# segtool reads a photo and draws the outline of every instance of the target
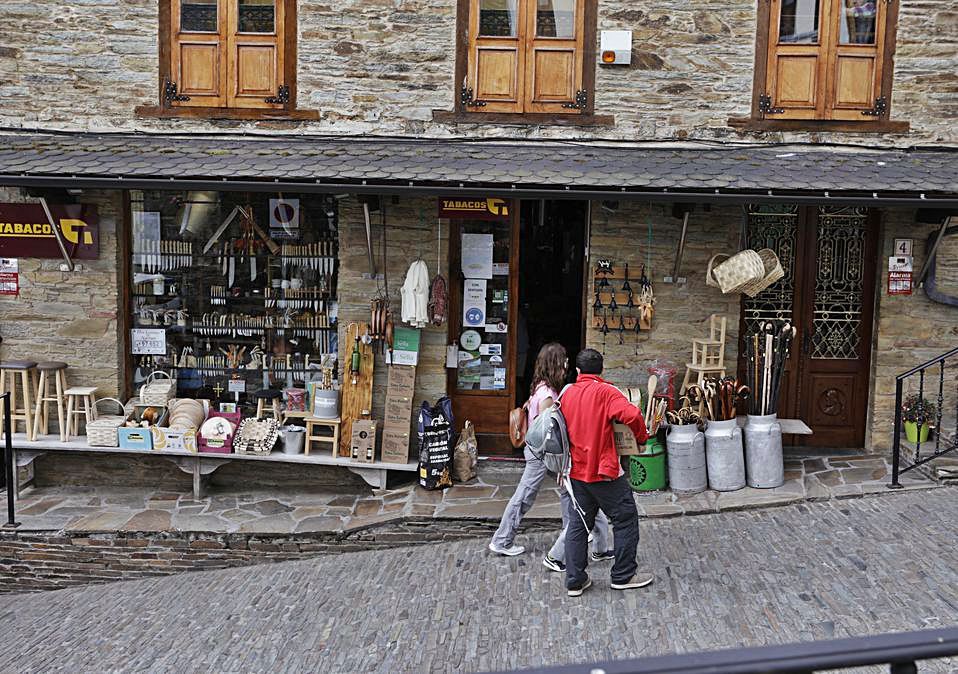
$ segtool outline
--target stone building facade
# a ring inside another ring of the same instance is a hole
[[[301,136],[370,136],[471,140],[612,142],[640,149],[652,143],[691,148],[715,144],[850,145],[885,148],[958,147],[958,0],[901,2],[892,93],[892,120],[909,122],[909,131],[883,134],[822,131],[744,131],[729,125],[730,118],[750,115],[758,4],[753,0],[706,0],[691,4],[660,0],[640,4],[619,0],[597,1],[597,30],[632,30],[633,44],[630,67],[595,67],[595,113],[612,116],[614,123],[591,126],[437,121],[437,111],[451,111],[460,86],[455,80],[457,3],[453,0],[350,0],[338,3],[298,1],[298,108],[319,111],[315,121],[162,119],[136,115],[135,107],[157,104],[158,4],[149,0],[64,2],[5,2],[0,9],[0,142],[3,134],[39,131]],[[624,340],[587,328],[585,343],[606,352],[609,378],[626,387],[642,383],[647,362],[657,358],[676,364],[681,377],[691,338],[704,334],[709,316],[716,312],[730,317],[726,359],[736,362],[740,297],[723,295],[705,284],[705,267],[713,253],[737,251],[741,240],[742,207],[722,204],[692,212],[683,264],[684,284],[663,284],[678,246],[679,225],[668,204],[623,200],[615,211],[592,201],[587,270],[604,257],[637,267],[651,258],[657,303],[654,329]],[[122,393],[124,359],[117,336],[120,288],[117,229],[125,225],[121,190],[86,190],[80,199],[98,206],[101,222],[101,259],[61,273],[56,261],[22,260],[20,301],[0,300],[3,357],[68,358],[79,379],[97,381],[105,393]],[[883,265],[897,237],[914,238],[916,270],[923,261],[923,240],[936,226],[916,223],[916,209],[884,209],[874,304],[876,309],[866,449],[883,452],[890,443],[896,373],[953,347],[958,333],[958,310],[931,302],[920,293],[893,298],[884,292],[887,272]],[[378,226],[372,249],[377,266],[388,275],[388,296],[395,309],[408,263],[419,256],[450,278],[448,221],[437,220],[434,196],[385,197],[388,246],[383,251]],[[369,318],[369,300],[386,289],[369,274],[364,223],[360,201],[353,194],[340,201],[340,325]],[[447,392],[445,358],[450,336],[445,328],[425,328],[414,399],[433,401]],[[381,354],[377,356],[373,417],[382,415],[387,371]],[[0,187],[1,202],[30,201],[28,190]],[[583,293],[590,298],[594,290],[590,280]],[[340,339],[341,363],[348,347]]]

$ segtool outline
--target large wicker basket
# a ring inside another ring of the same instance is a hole
[[[748,249],[732,255],[716,254],[709,261],[706,274],[706,285],[719,288],[723,294],[729,294],[741,292],[743,288],[760,280],[765,276],[765,265],[760,255],[756,251]],[[723,257],[727,259],[716,264],[716,260]]]
[[[166,406],[170,399],[175,398],[177,387],[177,380],[173,378],[167,373],[163,371],[158,370],[151,373],[141,387],[139,396],[141,404],[156,406]],[[159,379],[160,374],[167,379]]]
[[[93,409],[96,419],[86,424],[87,441],[90,446],[115,447],[119,446],[118,434],[117,430],[126,420],[127,412],[122,402],[113,398],[102,398],[94,402]],[[98,415],[98,406],[105,401],[116,403],[121,411],[120,415]]]
[[[770,249],[762,249],[757,252],[763,262],[764,272],[762,277],[741,288],[741,292],[753,298],[779,280],[784,277],[784,270],[776,253]]]

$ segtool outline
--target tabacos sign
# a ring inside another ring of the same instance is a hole
[[[40,204],[0,204],[0,257],[38,258],[53,259],[62,257],[53,228]],[[98,259],[99,253],[98,213],[95,206],[85,205],[50,205],[50,211],[63,239],[68,254],[74,259]]]
[[[491,220],[509,220],[511,209],[509,200],[494,197],[486,198],[454,198],[440,198],[438,202],[438,214],[440,218]]]

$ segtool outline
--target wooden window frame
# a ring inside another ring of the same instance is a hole
[[[597,28],[597,0],[585,0],[583,20],[582,87],[589,95],[585,107],[578,113],[562,114],[549,112],[545,113],[484,112],[471,110],[463,103],[460,88],[468,75],[470,0],[457,0],[456,33],[456,52],[452,110],[433,110],[433,121],[446,123],[528,125],[585,126],[614,126],[614,115],[595,115],[596,50]]]
[[[791,131],[869,133],[906,133],[911,129],[908,121],[894,121],[890,119],[892,106],[894,65],[900,0],[875,0],[885,4],[887,11],[885,22],[884,47],[879,57],[882,61],[881,91],[887,102],[884,112],[873,121],[825,120],[818,119],[800,120],[784,120],[765,117],[760,106],[760,99],[766,92],[769,57],[769,41],[772,29],[771,21],[774,3],[781,0],[757,0],[758,6],[755,48],[755,62],[750,117],[729,117],[728,126],[746,131]],[[823,86],[828,87],[828,81]]]
[[[289,87],[289,101],[281,108],[205,107],[173,107],[165,99],[165,86],[167,81],[171,81],[172,56],[171,51],[173,19],[171,9],[171,0],[159,0],[158,21],[159,68],[157,84],[158,105],[144,105],[135,108],[135,114],[140,117],[163,118],[199,118],[237,120],[285,120],[300,121],[319,120],[320,114],[319,110],[298,109],[296,105],[297,97],[297,31],[298,21],[296,0],[276,0],[284,3],[283,30],[284,59],[283,66],[283,83]]]

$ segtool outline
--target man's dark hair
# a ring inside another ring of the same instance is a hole
[[[576,366],[582,374],[589,374],[598,375],[602,373],[603,369],[603,355],[594,349],[583,349],[576,357]]]

